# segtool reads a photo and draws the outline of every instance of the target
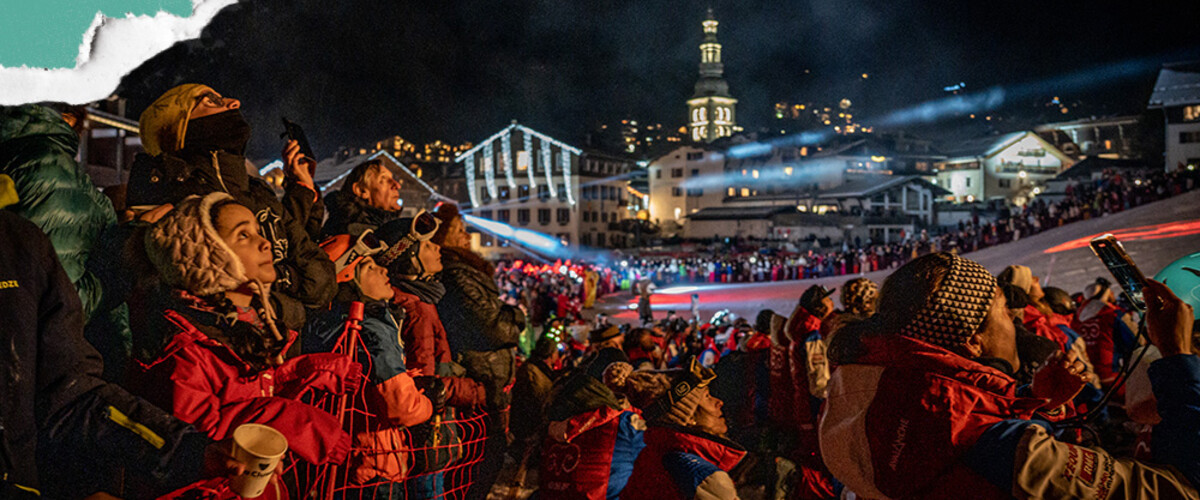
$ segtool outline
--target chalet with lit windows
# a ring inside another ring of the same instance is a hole
[[[1161,109],[1164,114],[1166,132],[1165,143],[1165,169],[1170,170],[1182,169],[1193,170],[1200,168],[1200,60],[1187,63],[1166,64],[1160,71],[1148,104],[1149,109]]]
[[[551,236],[570,249],[585,247],[623,247],[633,243],[626,233],[612,229],[622,220],[630,217],[626,206],[629,198],[627,188],[632,161],[580,149],[515,122],[454,159],[454,164],[462,166],[466,195],[457,200],[475,216]],[[479,248],[487,256],[518,256],[528,249],[513,248],[516,243],[486,232],[480,235]]]
[[[1139,116],[1111,116],[1109,117],[1094,117],[1064,122],[1049,123],[1038,126],[1033,130],[1068,156],[1081,160],[1088,157],[1097,157],[1107,159],[1129,159],[1139,157],[1141,152],[1136,146],[1135,141],[1143,132],[1144,126]]]
[[[946,200],[960,202],[1004,200],[1020,205],[1025,203],[1044,190],[1046,182],[1074,164],[1075,160],[1032,131],[1023,131],[967,141],[942,149],[947,159],[936,164],[936,185],[949,191]]]

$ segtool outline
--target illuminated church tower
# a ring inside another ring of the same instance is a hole
[[[701,60],[699,67],[700,78],[696,83],[693,97],[687,101],[689,109],[689,129],[691,140],[697,142],[711,142],[719,138],[731,136],[734,131],[741,130],[736,126],[735,111],[737,100],[730,96],[727,82],[723,78],[723,65],[721,61],[721,46],[717,40],[717,30],[718,24],[710,7],[707,18],[703,23],[704,41],[700,44]]]

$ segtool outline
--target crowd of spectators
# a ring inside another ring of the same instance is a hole
[[[1094,180],[1072,182],[1066,185],[1062,198],[1051,203],[1036,197],[1025,206],[1001,206],[991,211],[992,217],[975,212],[972,216],[951,226],[923,229],[918,232],[902,234],[898,240],[886,243],[858,238],[841,242],[815,239],[817,248],[799,252],[741,246],[716,248],[680,255],[629,257],[618,269],[636,280],[648,279],[659,285],[675,283],[717,283],[782,281],[822,277],[855,275],[898,267],[920,255],[942,251],[955,251],[962,254],[1009,242],[1070,223],[1101,217],[1180,194],[1195,188],[1198,179],[1195,172],[1184,171],[1168,172],[1156,171],[1136,179],[1130,179],[1118,171],[1106,170]]]
[[[1135,310],[1102,278],[1078,293],[1041,287],[1032,269],[1012,265],[997,277],[948,248],[999,244],[1051,225],[1097,216],[1172,194],[1165,178],[1131,186],[1115,175],[1071,190],[1065,203],[1030,205],[995,222],[964,224],[962,231],[833,253],[727,259],[650,260],[606,266],[571,263],[489,262],[472,250],[462,215],[452,203],[413,213],[401,212],[399,183],[380,161],[354,166],[337,192],[322,194],[311,180],[315,164],[293,140],[282,145],[286,176],[282,197],[247,171],[244,150],[251,133],[238,101],[197,83],[170,88],[141,114],[142,153],[116,204],[98,194],[73,158],[78,148],[77,111],[34,105],[0,108],[0,358],[0,497],[236,498],[230,476],[271,474],[263,498],[488,498],[593,499],[919,497],[1115,498],[1196,497],[1200,470],[1200,364],[1192,346],[1197,255],[1173,264],[1168,286],[1152,280],[1145,287],[1146,312]],[[650,281],[744,281],[852,274],[894,267],[882,286],[860,277],[846,281],[835,304],[831,288],[808,286],[791,311],[760,310],[753,322],[723,312],[710,320],[673,316],[635,328],[581,317],[600,295],[637,284],[645,297]],[[231,454],[231,434],[243,424],[266,424],[287,438],[288,453],[276,470],[250,470]]]

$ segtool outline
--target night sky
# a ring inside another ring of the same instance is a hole
[[[394,134],[419,143],[436,139],[479,142],[514,119],[561,139],[578,143],[592,127],[628,118],[680,127],[697,75],[702,22],[708,4],[717,12],[727,81],[738,104],[738,122],[748,130],[772,125],[775,101],[833,103],[849,97],[858,116],[874,116],[946,95],[941,87],[964,81],[970,90],[1052,81],[1061,76],[1088,72],[1073,84],[1037,85],[1005,102],[1002,112],[1034,120],[1047,116],[1057,120],[1142,111],[1161,62],[1200,58],[1195,9],[1183,1],[1157,6],[1147,2],[1039,1],[890,0],[738,1],[488,1],[406,0],[382,2],[311,0],[245,0],[221,13],[198,40],[176,45],[127,76],[117,94],[128,98],[131,118],[170,86],[188,82],[207,83],[226,96],[238,97],[256,132],[249,151],[255,159],[277,154],[280,114],[304,126],[319,156],[328,156],[341,145],[366,145]],[[1040,105],[1056,94],[1075,107],[1067,117],[1051,115]]]

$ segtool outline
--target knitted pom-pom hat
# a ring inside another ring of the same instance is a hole
[[[145,248],[150,260],[168,285],[202,297],[236,289],[248,281],[243,264],[234,252],[218,234],[211,216],[212,207],[220,202],[233,199],[228,193],[215,192],[203,197],[191,196],[178,203],[174,208],[147,231],[145,238]]]

